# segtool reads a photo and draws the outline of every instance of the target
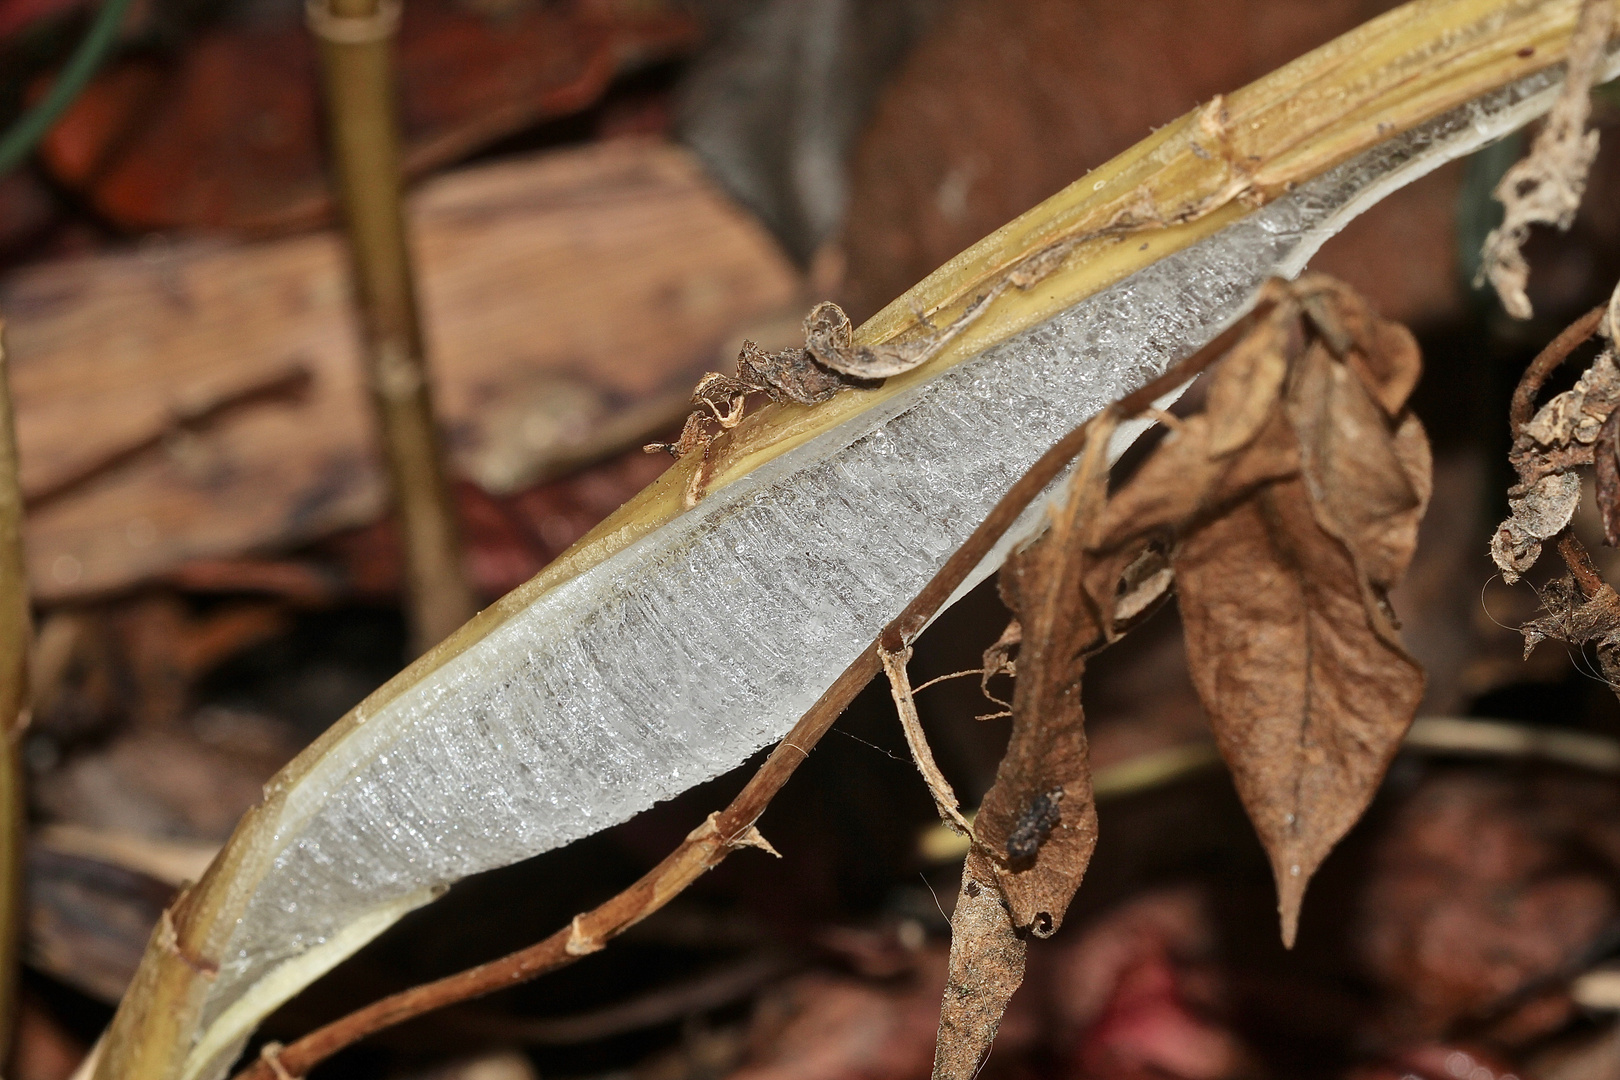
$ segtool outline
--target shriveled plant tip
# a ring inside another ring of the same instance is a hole
[[[1590,111],[1590,92],[1599,73],[1602,56],[1616,25],[1614,0],[1583,0],[1571,45],[1564,88],[1527,155],[1506,172],[1492,194],[1504,207],[1504,221],[1486,237],[1475,286],[1490,282],[1506,311],[1515,318],[1527,319],[1534,313],[1526,291],[1530,269],[1521,250],[1533,225],[1544,224],[1566,231],[1573,223],[1599,143],[1599,132],[1585,130]]]

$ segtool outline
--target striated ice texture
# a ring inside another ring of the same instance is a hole
[[[365,723],[350,739],[374,740],[351,775],[323,802],[296,809],[282,849],[245,911],[202,1012],[206,1028],[272,969],[326,942],[340,927],[470,874],[520,860],[598,831],[736,765],[781,735],[941,565],[1021,473],[1071,427],[1199,347],[1245,311],[1267,276],[1296,274],[1324,240],[1381,195],[1545,112],[1561,74],[1552,71],[1481,99],[1326,174],[1196,246],[1170,257],[711,494],[700,505],[540,600]],[[213,1062],[192,1062],[196,1072],[215,1072],[267,1002],[254,1001],[232,1012]],[[303,983],[342,957],[333,954],[293,981]]]

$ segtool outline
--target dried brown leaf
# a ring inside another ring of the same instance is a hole
[[[1538,561],[1543,542],[1564,529],[1572,519],[1579,503],[1581,483],[1577,473],[1565,471],[1545,475],[1523,494],[1509,497],[1510,517],[1500,525],[1491,542],[1490,551],[1493,560],[1509,585],[1514,583]]]
[[[1213,369],[1205,413],[1184,420],[1112,499],[1097,532],[1098,549],[1121,552],[1151,536],[1178,543],[1173,559],[1196,682],[1249,809],[1276,865],[1286,938],[1292,938],[1304,884],[1326,853],[1365,807],[1416,705],[1423,678],[1401,647],[1386,595],[1410,562],[1430,488],[1430,458],[1422,427],[1402,409],[1421,371],[1417,344],[1404,329],[1378,318],[1355,294],[1331,279],[1311,277],[1274,296],[1274,311]]]
[[[1305,275],[1296,286],[1302,305],[1322,343],[1351,369],[1389,417],[1399,415],[1421,375],[1421,353],[1415,338],[1403,325],[1379,317],[1359,294],[1343,283],[1321,274]]]
[[[1415,549],[1417,528],[1429,494],[1430,463],[1427,443],[1417,419],[1407,415],[1393,433],[1388,417],[1355,370],[1330,358],[1321,342],[1312,345],[1296,363],[1284,408],[1299,440],[1303,477],[1317,521],[1322,528],[1345,544],[1360,571],[1369,611],[1378,630],[1393,641],[1395,627],[1384,611],[1384,596],[1403,573]]]
[[[1017,615],[1017,634],[1011,631],[987,655],[987,664],[1002,665],[1016,635],[1019,651],[1010,743],[974,823],[975,841],[965,861],[962,895],[954,918],[950,975],[942,1007],[934,1076],[970,1080],[988,1053],[1007,1002],[1023,978],[1025,936],[1048,937],[1056,930],[1088,866],[1096,841],[1096,816],[1079,690],[1086,655],[1105,641],[1113,617],[1099,618],[1082,581],[1088,570],[1087,547],[1108,491],[1107,447],[1118,417],[1110,410],[1093,419],[1063,505],[1054,509],[1047,533],[1009,558],[1001,577],[1002,591]],[[1109,564],[1109,595],[1129,559],[1117,556]]]
[[[962,889],[952,916],[952,939],[946,987],[943,995],[933,1074],[934,1080],[973,1080],[989,1054],[1008,1002],[1023,980],[1027,941],[1014,927],[994,878],[982,879],[970,866],[964,868]]]
[[[1184,540],[1174,559],[1191,672],[1240,795],[1270,857],[1277,882],[1285,943],[1293,943],[1305,886],[1325,856],[1365,810],[1420,701],[1424,679],[1417,663],[1376,629],[1364,599],[1363,576],[1346,546],[1319,526],[1305,482],[1297,479],[1272,483]]]
[[[1274,401],[1262,427],[1242,452],[1217,457],[1212,451],[1213,428],[1210,416],[1202,414],[1185,419],[1141,466],[1135,475],[1109,500],[1097,529],[1096,548],[1111,551],[1152,535],[1174,536],[1191,528],[1198,521],[1219,512],[1258,485],[1296,474],[1299,468],[1298,443]]]
[[[1296,354],[1301,344],[1301,329],[1297,319],[1267,319],[1262,322],[1230,351],[1211,374],[1205,414],[1208,418],[1209,432],[1206,454],[1212,458],[1219,458],[1248,445],[1256,438],[1271,414],[1288,372],[1290,356]]]

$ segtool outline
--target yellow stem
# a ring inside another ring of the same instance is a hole
[[[400,15],[397,0],[381,4],[376,0],[310,0],[310,26],[320,40],[332,149],[352,254],[366,360],[403,544],[413,648],[419,654],[440,641],[476,613],[476,603],[461,570],[459,540],[449,491],[440,454],[402,206],[399,140],[394,109],[391,42]]]

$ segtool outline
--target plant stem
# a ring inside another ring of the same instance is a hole
[[[332,146],[353,261],[366,360],[402,539],[413,648],[418,654],[440,641],[476,613],[476,604],[462,572],[457,527],[439,449],[410,257],[405,232],[390,48],[399,13],[398,4],[362,0],[310,0],[309,21],[320,42]]]
[[[798,766],[861,690],[881,669],[880,648],[896,653],[909,645],[1024,511],[1081,450],[1094,416],[1057,442],[1016,483],[920,593],[844,671],[792,728],[733,801],[630,887],[538,943],[498,959],[386,997],[330,1023],[285,1047],[271,1048],[234,1080],[280,1080],[284,1076],[299,1077],[334,1053],[374,1033],[436,1009],[522,983],[562,967],[604,947],[607,942],[662,907],[737,847],[758,845],[755,823]],[[1162,394],[1188,380],[1223,354],[1252,322],[1252,316],[1106,411],[1122,418],[1140,413]]]
[[[7,364],[0,344],[0,1069],[9,1070],[15,1037],[24,898],[24,852],[26,807],[20,739],[27,723],[27,665],[31,625],[22,542],[23,504],[18,477],[18,460]]]
[[[1511,434],[1515,439],[1534,416],[1536,397],[1547,378],[1582,344],[1597,332],[1606,311],[1605,305],[1599,305],[1578,319],[1554,338],[1532,361],[1522,376],[1513,393],[1510,404],[1510,422]]]

